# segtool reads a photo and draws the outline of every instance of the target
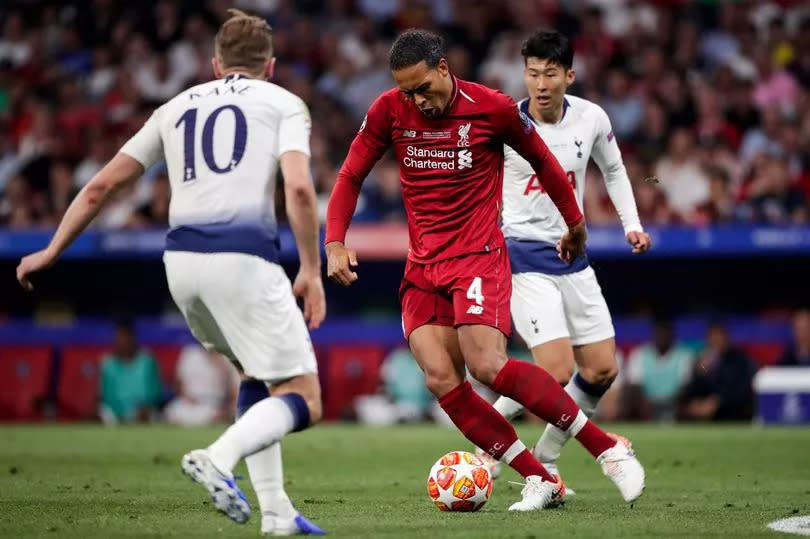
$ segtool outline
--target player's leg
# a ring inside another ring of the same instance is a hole
[[[562,296],[556,277],[537,273],[522,273],[511,276],[513,285],[510,308],[515,328],[532,353],[535,363],[541,366],[563,385],[567,383],[573,373],[574,359],[571,347]],[[515,401],[506,397],[501,397],[493,404],[497,410],[510,419],[524,408]]]
[[[615,379],[617,372],[615,357],[615,340],[612,338],[573,347],[573,353],[577,365],[578,371],[565,386],[565,390],[574,400],[585,414],[590,418],[594,415],[599,401]],[[556,462],[565,443],[570,439],[569,435],[552,425],[548,425],[535,446],[534,453],[546,465],[556,469]]]
[[[615,379],[618,372],[615,356],[614,332],[609,311],[592,268],[588,268],[576,273],[558,277],[564,299],[566,315],[572,335],[574,358],[578,367],[578,371],[566,386],[566,391],[589,418],[594,414],[599,401]],[[554,468],[562,448],[569,438],[568,434],[549,424],[535,447],[535,455],[543,462]]]
[[[206,257],[200,253],[177,252],[165,252],[164,262],[169,290],[176,304],[186,320],[193,335],[208,349],[216,350],[230,358],[234,357],[225,338],[212,315],[200,296],[200,276],[211,271]],[[213,506],[235,521],[242,523],[246,522],[250,515],[250,507],[246,497],[234,480],[232,474],[219,471],[211,462],[206,452],[195,451],[184,456],[182,463],[183,473],[204,486],[209,493]]]
[[[468,439],[494,457],[505,461],[524,477],[539,476],[551,481],[552,479],[519,439],[512,425],[494,410],[491,405],[476,393],[465,377],[464,362],[459,349],[455,328],[437,325],[422,325],[410,333],[409,344],[416,360],[424,372],[427,387],[438,399],[440,405],[453,422]]]
[[[509,312],[509,298],[511,294],[511,280],[506,253],[493,252],[465,262],[464,266],[454,268],[461,276],[454,290],[455,323],[459,325],[458,334],[460,348],[467,366],[473,376],[503,396],[507,396],[520,403],[533,413],[576,438],[601,464],[604,472],[616,483],[625,499],[629,501],[641,495],[644,483],[643,469],[633,455],[590,421],[555,379],[538,365],[506,358],[506,337],[510,330],[508,322],[501,317],[501,312]],[[488,308],[473,312],[466,307],[471,298]],[[470,280],[477,293],[463,292],[466,279]],[[469,279],[470,272],[476,273],[473,278]]]
[[[513,427],[473,390],[469,382],[465,380],[465,368],[458,342],[456,331],[453,327],[454,307],[450,299],[431,290],[431,282],[426,278],[424,266],[408,262],[400,291],[403,330],[416,360],[425,375],[426,386],[438,399],[440,405],[463,434],[476,445],[482,448],[495,458],[504,460],[523,476],[543,476],[549,478],[548,474],[519,440]]]
[[[251,482],[255,490],[262,516],[261,531],[267,535],[286,535],[302,533],[317,534],[322,531],[297,512],[284,488],[284,479],[282,461],[281,440],[245,458],[246,463]],[[321,407],[320,390],[317,375],[308,374],[300,376],[276,385],[272,389],[272,395],[278,397],[287,393],[302,395],[310,403],[310,409],[320,415],[319,411]],[[237,405],[237,417],[241,416],[254,404],[271,396],[264,382],[246,379],[241,382]]]
[[[206,449],[191,452],[184,459],[184,469],[211,490],[219,476],[232,482],[232,469],[239,460],[271,447],[289,433],[305,429],[319,419],[321,414],[320,391],[317,380],[317,366],[304,321],[292,295],[289,281],[280,267],[255,257],[236,254],[216,254],[208,257],[195,268],[200,284],[201,298],[217,330],[247,377],[270,383],[287,382],[288,390],[276,396],[266,396],[255,390],[252,399],[243,399],[245,413]],[[280,468],[280,463],[269,470]]]

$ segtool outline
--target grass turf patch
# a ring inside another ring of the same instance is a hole
[[[519,498],[519,475],[508,469],[496,483],[490,503],[478,514],[449,514],[438,511],[426,497],[425,478],[432,463],[448,450],[471,448],[456,430],[427,426],[375,429],[344,425],[326,425],[288,437],[283,444],[286,489],[300,511],[335,537],[518,537],[626,537],[779,536],[764,525],[780,518],[810,514],[810,430],[716,425],[696,427],[613,425],[609,428],[630,437],[648,475],[645,495],[631,507],[627,505],[588,454],[573,441],[564,451],[559,466],[564,479],[578,493],[561,509],[521,514],[508,513],[507,507]],[[247,479],[241,482],[254,508],[254,516],[244,527],[233,523],[212,509],[203,490],[179,473],[179,459],[185,451],[209,444],[223,428],[181,429],[166,427],[128,427],[108,430],[98,426],[0,426],[0,537],[257,537],[260,521],[253,491]],[[518,428],[528,446],[541,434],[540,426],[524,425]],[[236,472],[246,476],[244,464]]]

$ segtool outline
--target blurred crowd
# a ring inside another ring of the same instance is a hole
[[[521,99],[525,94],[520,46],[528,32],[550,26],[574,37],[577,80],[570,92],[601,104],[610,116],[634,187],[642,220],[646,224],[801,223],[808,221],[810,194],[810,5],[789,1],[691,2],[672,0],[237,0],[118,2],[114,0],[5,1],[0,9],[0,227],[54,226],[76,193],[144,122],[154,108],[187,87],[210,79],[214,31],[234,6],[265,16],[273,27],[277,64],[274,81],[305,99],[313,114],[312,170],[323,214],[341,162],[371,100],[392,85],[386,57],[393,36],[408,27],[432,28],[447,37],[450,68],[460,77],[480,81]],[[164,168],[156,166],[100,216],[95,225],[108,228],[166,226],[170,188]],[[396,164],[388,157],[378,165],[364,187],[356,218],[364,220],[404,220]],[[589,174],[585,205],[590,223],[612,224],[618,221],[596,170]]]
[[[601,421],[636,420],[666,422],[679,421],[750,421],[755,418],[757,406],[754,387],[755,374],[762,366],[796,367],[810,367],[810,309],[800,308],[792,314],[791,337],[785,347],[778,347],[778,356],[767,357],[736,341],[730,334],[727,324],[719,318],[709,322],[703,339],[678,339],[674,320],[665,314],[654,317],[651,340],[629,347],[620,347],[616,352],[620,368],[618,378],[600,401],[597,414]],[[430,419],[448,425],[452,424],[426,388],[423,375],[406,346],[392,350],[383,363],[379,393],[355,399],[356,418],[361,422],[373,425],[385,425]],[[526,361],[533,361],[524,344],[515,335],[508,353],[510,357]],[[476,391],[491,402],[499,396],[486,387],[471,378]],[[537,417],[524,413],[525,419],[539,421]]]

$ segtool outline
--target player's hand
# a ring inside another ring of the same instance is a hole
[[[632,252],[634,254],[642,254],[648,251],[651,247],[651,239],[648,233],[636,231],[627,232],[626,238],[628,243],[633,247]]]
[[[557,249],[560,259],[568,263],[570,263],[578,257],[584,254],[587,236],[587,234],[584,220],[578,224],[570,228],[557,244]]]
[[[326,306],[325,295],[321,276],[319,270],[311,270],[301,269],[296,277],[292,288],[294,296],[303,298],[304,308],[304,317],[308,324],[309,329],[317,329],[324,320],[326,313]]]
[[[327,277],[334,282],[343,286],[349,286],[358,279],[358,275],[349,267],[357,267],[358,263],[355,251],[345,247],[342,242],[335,241],[327,244],[325,248],[327,257]]]
[[[33,290],[33,286],[29,279],[32,274],[47,268],[51,266],[55,262],[55,258],[47,249],[43,249],[22,258],[16,269],[17,280],[23,288],[29,291]]]

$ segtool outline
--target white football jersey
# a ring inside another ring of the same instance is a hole
[[[574,188],[578,204],[582,211],[585,183],[585,177],[588,161],[591,156],[604,174],[607,183],[614,180],[622,185],[611,191],[610,182],[607,189],[616,206],[626,232],[641,229],[630,185],[622,162],[622,158],[607,115],[601,107],[585,99],[566,95],[562,118],[556,125],[534,121],[535,128],[566,173]],[[505,151],[502,226],[505,237],[520,240],[555,244],[569,228],[528,163],[507,145]],[[528,107],[530,99],[526,98],[519,103],[520,109],[531,118]]]
[[[198,252],[245,252],[277,262],[278,233],[274,207],[276,176],[280,156],[289,151],[299,151],[309,156],[311,121],[307,107],[300,98],[272,83],[239,75],[230,75],[225,78],[201,84],[184,91],[156,110],[142,128],[120,150],[148,167],[165,157],[171,188],[167,249]]]

